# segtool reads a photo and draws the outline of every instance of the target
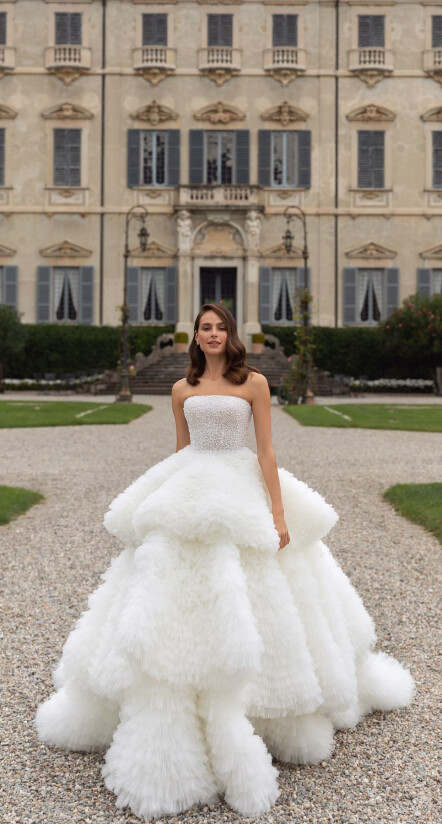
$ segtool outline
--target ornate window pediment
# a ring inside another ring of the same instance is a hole
[[[442,105],[431,109],[421,115],[421,119],[425,122],[442,122]]]
[[[347,120],[352,121],[375,122],[383,122],[394,121],[397,115],[392,111],[384,107],[373,104],[369,104],[363,107],[359,107],[346,115]]]
[[[16,250],[3,244],[0,244],[0,257],[8,257],[8,258],[13,256],[16,254]]]
[[[246,119],[246,114],[241,110],[235,106],[218,101],[217,103],[208,105],[194,113],[194,119],[200,121],[207,121],[213,124],[227,124],[233,121],[240,121]]]
[[[46,119],[69,120],[77,120],[92,119],[94,116],[93,112],[77,104],[73,104],[69,102],[65,102],[60,105],[54,106],[42,112],[42,116]]]
[[[156,126],[164,122],[177,120],[178,114],[173,110],[168,107],[161,104],[154,100],[146,106],[139,109],[130,116],[134,120],[140,120],[149,123],[154,126]]]
[[[17,113],[15,110],[8,106],[3,104],[0,104],[0,119],[14,119],[17,117]]]
[[[43,257],[50,258],[82,258],[92,256],[92,251],[66,240],[65,240],[60,243],[52,245],[41,250],[40,253]]]
[[[157,258],[166,257],[168,258],[176,256],[176,249],[160,243],[156,241],[149,242],[145,251],[142,251],[140,247],[133,250],[132,254],[138,258],[152,257]]]
[[[288,254],[282,241],[280,244],[262,250],[263,257],[270,258],[280,258],[284,259],[289,260],[293,258],[302,258],[302,251],[300,247],[293,246],[292,251]]]
[[[396,252],[381,245],[373,241],[371,241],[366,244],[346,252],[346,257],[352,259],[357,258],[373,260],[380,259],[394,259],[396,256]]]
[[[284,101],[282,104],[272,107],[261,114],[261,118],[266,121],[278,122],[284,127],[293,122],[306,121],[309,116],[305,111],[288,103],[288,101]]]
[[[441,243],[420,252],[420,257],[424,259],[431,259],[442,260],[442,243]]]

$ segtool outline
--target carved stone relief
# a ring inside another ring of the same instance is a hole
[[[177,227],[178,247],[180,252],[185,253],[185,252],[189,253],[191,245],[192,222],[191,213],[186,210],[180,210],[177,215],[176,219],[177,223]]]
[[[394,121],[397,115],[392,111],[384,107],[374,104],[369,104],[367,105],[356,109],[346,115],[346,119],[350,121],[366,121],[379,122]]]
[[[60,257],[81,258],[92,256],[92,251],[64,239],[61,243],[55,244],[40,250],[40,254],[44,257],[56,258]]]
[[[248,211],[245,223],[245,228],[249,252],[250,251],[258,252],[259,247],[261,224],[261,216],[257,210],[251,209],[253,210]]]
[[[261,118],[266,121],[277,122],[281,123],[281,125],[286,126],[293,122],[306,121],[309,115],[301,109],[292,105],[285,100],[282,104],[272,107],[261,114]]]
[[[421,115],[421,119],[425,122],[442,122],[442,105],[431,109]]]
[[[287,86],[299,76],[304,74],[304,72],[299,70],[291,69],[273,69],[269,71],[266,71],[266,75],[271,77],[285,87]]]
[[[0,104],[0,119],[14,119],[17,117],[17,113],[15,110],[8,106],[3,104]]]
[[[239,74],[239,70],[227,69],[204,69],[200,71],[202,75],[207,77],[215,83],[218,87],[222,86],[233,77]]]
[[[229,104],[224,104],[221,100],[216,103],[206,106],[194,113],[194,119],[198,121],[207,121],[213,124],[227,124],[234,121],[240,121],[246,119],[246,114],[238,108]]]
[[[42,117],[45,119],[58,119],[56,120],[64,119],[77,120],[92,119],[94,116],[93,112],[79,105],[68,102],[65,102],[60,105],[54,106],[42,112]]]
[[[431,259],[442,260],[442,243],[432,247],[421,252],[420,253],[420,257],[424,259]]]
[[[147,122],[154,126],[167,121],[175,121],[178,117],[177,113],[168,107],[154,100],[143,108],[141,108],[131,115],[131,119]]]
[[[174,71],[155,67],[151,67],[149,68],[144,68],[137,70],[137,74],[139,74],[154,87],[156,86],[170,75],[174,74]]]
[[[200,255],[207,255],[221,257],[237,256],[243,254],[243,243],[242,238],[238,230],[229,224],[224,222],[218,223],[210,223],[205,225],[200,228],[195,237],[193,249],[194,253]]]
[[[392,259],[396,257],[396,252],[381,245],[373,241],[371,241],[364,245],[351,250],[345,253],[347,258],[351,259],[358,258],[374,260],[372,259]]]

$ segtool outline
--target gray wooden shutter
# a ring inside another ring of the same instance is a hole
[[[208,46],[210,47],[217,46],[232,47],[233,43],[233,15],[229,14],[208,14]]]
[[[69,14],[69,44],[74,45],[82,45],[82,13],[73,12]]]
[[[66,129],[54,129],[54,171],[53,182],[54,186],[62,186],[67,185],[66,152]]]
[[[55,12],[55,44],[60,45],[69,44],[69,13],[65,12]]]
[[[432,135],[433,149],[433,183],[432,181],[433,188],[442,188],[442,131],[433,131]]]
[[[299,161],[298,176],[298,186],[304,188],[310,188],[311,184],[311,132],[308,130],[298,132],[298,145],[299,149],[298,154]]]
[[[128,136],[127,175],[127,187],[136,187],[140,185],[140,130],[132,129],[128,129]]]
[[[300,265],[302,266],[297,267],[296,274],[296,286],[299,290],[299,288],[304,289],[304,265]],[[311,268],[309,265],[307,268],[307,288],[310,293],[311,291]]]
[[[50,322],[50,298],[51,276],[51,268],[47,266],[39,266],[37,269],[37,322]]]
[[[168,266],[165,270],[165,274],[164,307],[165,305],[164,320],[167,323],[175,323],[177,319],[177,266]]]
[[[277,14],[272,15],[273,21],[273,32],[272,43],[274,47],[297,46],[297,15],[293,14]]]
[[[358,48],[374,47],[384,48],[385,40],[385,15],[358,15]]]
[[[180,182],[180,130],[169,130],[168,133],[167,150],[168,154],[167,167],[167,182],[169,186],[178,186]]]
[[[270,324],[273,322],[271,306],[271,294],[272,272],[271,268],[266,266],[261,266],[259,274],[259,316],[261,324]]]
[[[81,129],[68,129],[67,152],[67,158],[69,173],[69,186],[81,186]]]
[[[0,185],[3,186],[5,185],[5,129],[1,127],[0,132]]]
[[[204,183],[204,130],[197,130],[191,129],[189,132],[189,181],[190,185],[198,185]]]
[[[259,143],[258,148],[258,181],[260,186],[267,187],[271,186],[271,144],[272,132],[269,130],[258,130],[258,139]]]
[[[442,15],[432,15],[432,48],[442,48]]]
[[[54,186],[81,186],[81,129],[54,129]]]
[[[431,268],[419,268],[417,271],[417,290],[420,295],[427,296],[431,296]]]
[[[353,267],[344,268],[343,309],[343,320],[344,324],[352,324],[356,322],[356,305],[357,283],[357,269]]]
[[[386,268],[385,287],[386,296],[385,303],[385,312],[384,317],[388,317],[398,308],[399,302],[399,268]]]
[[[249,130],[236,130],[235,135],[236,139],[235,143],[236,159],[236,183],[242,185],[249,185],[249,154],[250,134]]]
[[[93,305],[94,291],[93,287],[94,275],[94,268],[91,266],[80,267],[79,310],[79,318],[81,323],[86,324],[93,324]]]
[[[143,19],[142,23],[143,27],[143,46],[156,45],[167,46],[167,14],[159,13],[147,14],[143,14]]]
[[[0,45],[6,45],[7,39],[7,12],[0,12]]]
[[[14,307],[17,311],[18,305],[17,297],[18,283],[18,271],[17,266],[8,265],[4,267],[4,304]]]
[[[139,267],[130,267],[129,265],[127,272],[127,304],[129,308],[129,321],[134,323],[138,322],[139,310],[139,289],[140,271]]]
[[[372,175],[372,186],[375,188],[384,188],[384,141],[385,133],[382,131],[372,132],[372,166],[373,170]]]
[[[376,131],[360,130],[358,133],[358,188],[384,188],[384,137],[385,133],[382,131]]]

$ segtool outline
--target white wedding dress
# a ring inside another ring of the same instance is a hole
[[[149,469],[113,501],[103,523],[124,544],[125,550],[113,561],[66,642],[53,675],[56,691],[37,709],[36,724],[39,738],[51,745],[73,750],[106,750],[102,772],[107,787],[117,795],[117,807],[129,806],[138,817],[147,819],[184,811],[196,803],[213,804],[220,794],[241,815],[255,817],[269,809],[278,796],[277,772],[270,755],[283,762],[316,763],[331,755],[334,729],[353,727],[367,712],[404,707],[411,701],[414,685],[410,672],[388,654],[372,651],[375,641],[374,624],[356,591],[322,540],[337,521],[337,515],[321,496],[286,470],[279,469],[284,510],[291,541],[280,551],[267,491],[256,455],[244,445],[251,418],[251,406],[245,399],[229,395],[192,396],[183,403],[192,443]]]

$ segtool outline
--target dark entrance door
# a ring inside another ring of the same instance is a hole
[[[200,273],[201,295],[201,304],[208,303],[221,303],[232,312],[236,318],[236,268],[201,268]]]

